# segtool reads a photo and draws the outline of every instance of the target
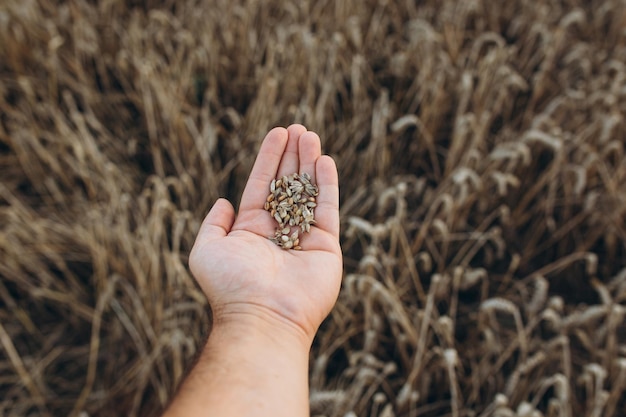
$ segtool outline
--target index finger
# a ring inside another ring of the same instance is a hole
[[[240,211],[255,209],[262,209],[269,191],[269,185],[276,175],[287,144],[288,134],[287,130],[281,127],[278,127],[271,130],[264,139],[243,192],[240,205]]]

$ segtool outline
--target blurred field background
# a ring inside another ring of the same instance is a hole
[[[218,195],[237,201],[262,138],[270,127],[298,122],[321,134],[324,150],[336,159],[340,172],[345,279],[338,304],[316,338],[311,357],[311,414],[322,416],[520,416],[626,416],[626,125],[626,4],[619,0],[468,1],[350,0],[334,1],[240,0],[4,0],[0,12],[0,416],[145,416],[157,414],[167,403],[210,327],[206,303],[188,271],[187,256],[202,218]]]

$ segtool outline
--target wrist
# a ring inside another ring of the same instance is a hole
[[[226,306],[215,309],[213,313],[213,323],[209,339],[233,339],[271,346],[281,349],[287,348],[304,350],[308,353],[313,340],[314,334],[310,334],[301,327],[289,319],[265,306],[251,306],[247,304],[232,303]]]

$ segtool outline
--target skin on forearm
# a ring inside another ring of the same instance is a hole
[[[293,417],[309,415],[308,389],[308,362],[311,343],[309,336],[269,314],[268,317],[238,317],[216,323],[197,363],[185,381],[175,399],[163,416],[169,417],[180,416],[192,417],[209,416],[288,416]]]

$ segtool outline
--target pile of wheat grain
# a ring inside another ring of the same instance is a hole
[[[339,302],[317,337],[311,356],[312,412],[324,416],[626,416],[626,161],[624,157],[626,130],[626,7],[621,0],[404,1],[158,0],[109,1],[7,0],[0,7],[0,415],[150,415],[164,406],[201,344],[209,324],[205,300],[188,273],[187,256],[202,217],[218,195],[237,201],[262,137],[271,126],[300,122],[319,133],[340,170],[345,280]]]

